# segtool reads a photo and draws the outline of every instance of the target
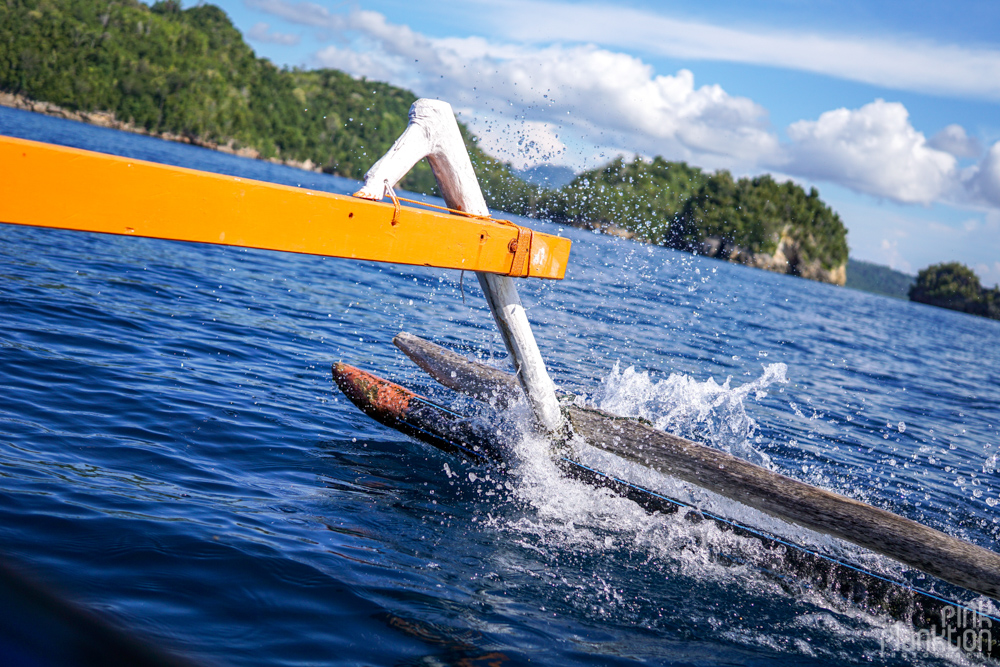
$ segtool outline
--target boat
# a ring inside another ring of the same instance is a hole
[[[566,473],[636,501],[650,512],[679,513],[691,521],[711,520],[723,529],[760,541],[774,557],[770,568],[780,579],[795,571],[818,587],[946,638],[966,651],[995,656],[998,648],[989,628],[1000,619],[967,602],[954,602],[965,593],[1000,600],[1000,555],[896,515],[777,474],[705,446],[654,429],[648,424],[559,400],[516,290],[516,278],[564,279],[571,243],[567,240],[490,216],[450,105],[438,100],[419,100],[412,106],[407,130],[367,174],[362,188],[352,198],[0,136],[0,223],[17,224],[475,271],[517,374],[509,375],[403,333],[394,342],[444,386],[499,406],[524,396],[531,409],[533,429],[552,444],[551,455]],[[699,486],[782,519],[850,541],[940,579],[947,596],[895,580],[686,503],[584,463],[573,450],[574,437],[627,461]],[[337,364],[332,371],[338,385],[364,413],[394,429],[480,465],[505,466],[508,454],[501,439],[477,420],[357,368]],[[414,164],[425,157],[429,160],[447,207],[432,207],[397,196],[393,188]],[[60,197],[49,196],[54,173]],[[740,555],[718,554],[721,560],[739,561]]]

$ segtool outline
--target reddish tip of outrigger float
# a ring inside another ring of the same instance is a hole
[[[338,362],[333,367],[333,377],[337,385],[346,396],[365,413],[381,422],[405,420],[411,400],[418,396],[401,386],[378,377],[372,374],[352,366]]]
[[[460,455],[477,463],[502,460],[501,445],[498,438],[481,422],[466,417],[396,384],[350,365],[338,362],[332,366],[333,379],[344,394],[365,414],[381,423],[432,445],[446,452]]]

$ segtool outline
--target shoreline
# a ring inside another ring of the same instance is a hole
[[[99,111],[73,111],[59,106],[53,103],[33,100],[23,95],[0,91],[0,106],[12,108],[83,123],[184,144],[193,145],[231,155],[265,161],[316,173],[324,173],[322,169],[310,160],[300,161],[275,157],[265,158],[261,156],[259,151],[251,147],[235,148],[233,140],[223,144],[201,138],[167,132],[152,132],[128,122],[119,120],[113,112]]]

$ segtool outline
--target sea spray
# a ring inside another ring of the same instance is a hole
[[[719,529],[714,523],[687,520],[688,509],[673,515],[649,514],[636,504],[603,489],[566,477],[551,456],[552,443],[526,428],[531,418],[522,401],[507,416],[521,431],[513,443],[511,474],[513,498],[524,510],[495,526],[515,533],[524,547],[551,554],[569,551],[578,554],[617,553],[621,548],[651,565],[655,564],[660,573],[729,583],[738,570],[745,585],[770,588],[774,583],[754,576],[743,566],[735,566],[731,559],[718,560],[717,553],[740,554],[747,565],[766,556],[760,543]],[[648,420],[659,426],[682,423],[690,430],[711,420],[714,426],[713,444],[722,443],[730,449],[739,451],[754,434],[756,425],[743,408],[743,399],[752,394],[759,399],[768,385],[785,381],[785,365],[772,363],[761,378],[735,389],[712,382],[701,383],[677,375],[662,383],[652,383],[646,373],[636,373],[633,368],[613,370],[601,407],[608,410],[608,402],[615,404],[617,412]],[[580,440],[570,443],[575,457],[594,462],[597,468],[694,503],[731,506],[733,502],[592,448]],[[656,415],[656,405],[666,409]],[[740,507],[756,516],[759,512]],[[757,453],[758,461],[767,457]]]
[[[623,371],[617,363],[603,382],[597,403],[600,408],[619,415],[647,420],[656,428],[697,440],[767,467],[773,467],[767,455],[752,446],[758,425],[748,414],[745,405],[746,398],[763,399],[770,385],[787,382],[785,363],[765,364],[763,375],[734,389],[729,378],[721,386],[712,379],[702,382],[681,374],[672,374],[665,380],[653,381],[648,373],[636,371],[632,365]],[[651,533],[674,532],[676,527],[646,520],[646,513],[633,503],[615,496],[609,492],[566,478],[551,457],[550,442],[533,434],[526,426],[531,419],[523,400],[508,413],[509,426],[521,431],[512,443],[514,458],[511,472],[518,481],[516,495],[535,510],[537,520],[550,519],[566,527],[583,526],[632,531],[629,540],[649,546],[664,542],[676,548],[674,539],[663,540],[664,534],[652,538]],[[788,526],[782,522],[708,492],[592,448],[581,442],[574,442],[576,453],[603,470],[691,503],[716,509],[735,507],[735,515],[771,529]],[[594,536],[567,530],[562,539],[588,541]],[[817,535],[818,541],[825,544],[829,541]]]
[[[756,401],[765,398],[769,385],[786,382],[787,366],[782,363],[765,364],[762,376],[736,388],[730,387],[731,377],[720,386],[712,377],[702,383],[687,375],[674,373],[664,380],[654,381],[647,372],[639,372],[631,365],[623,371],[617,362],[602,383],[603,392],[597,403],[600,408],[619,415],[649,420],[655,428],[703,443],[770,469],[774,469],[767,454],[752,446],[758,425],[747,413],[744,402],[751,393]]]
[[[509,537],[501,542],[520,548],[521,558],[506,550],[497,556],[508,571],[517,567],[537,583],[529,594],[523,587],[519,592],[533,599],[545,598],[546,610],[600,626],[610,620],[656,631],[681,623],[709,641],[722,639],[746,646],[786,645],[799,630],[791,626],[760,628],[729,615],[724,607],[701,606],[677,596],[659,597],[665,581],[672,581],[671,587],[699,596],[756,600],[762,609],[775,603],[799,606],[816,614],[844,614],[844,604],[807,587],[800,589],[793,581],[769,576],[766,565],[776,558],[757,540],[722,530],[713,521],[693,520],[686,509],[674,514],[649,514],[633,502],[563,475],[549,455],[550,442],[526,433],[516,444],[517,461],[510,471],[512,504],[493,515],[489,524]],[[827,654],[821,649],[819,655],[834,659],[856,649],[853,638],[859,629],[869,644],[876,643],[885,621],[850,608],[853,631],[832,631],[824,627],[815,633],[838,648]]]
[[[631,501],[565,476],[551,457],[551,442],[527,430],[529,412],[523,403],[510,415],[523,429],[512,444],[515,458],[506,484],[508,505],[485,523],[508,536],[508,549],[500,550],[490,568],[517,572],[535,583],[522,586],[517,593],[545,603],[538,611],[552,617],[570,616],[584,625],[625,624],[656,632],[680,624],[706,641],[722,641],[774,651],[786,651],[793,645],[796,653],[832,663],[847,662],[858,654],[874,653],[896,624],[811,585],[780,574],[780,553],[769,551],[759,540],[737,535],[683,508],[677,514],[650,514]],[[701,606],[682,596],[659,597],[667,580],[674,589],[693,591],[691,595],[722,599],[737,598],[762,611],[788,604],[799,610],[797,617],[762,627],[733,616],[723,607]],[[668,494],[678,496],[683,483],[624,461],[623,475],[649,487],[669,487]],[[785,378],[783,366],[740,388],[715,387],[735,395],[730,401],[718,400],[718,405],[742,405],[743,398]],[[706,504],[744,511],[779,527],[781,522],[705,491]],[[936,646],[931,655],[944,661],[967,662],[957,652]],[[691,382],[698,404],[705,403],[703,383]],[[748,436],[753,436],[755,425],[743,412]],[[689,488],[688,499],[702,497],[702,490]],[[815,535],[811,541],[828,542],[828,537]]]

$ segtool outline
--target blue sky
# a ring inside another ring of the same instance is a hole
[[[852,256],[912,273],[935,262],[958,260],[973,266],[987,286],[1000,282],[1000,3],[991,1],[909,2],[769,0],[754,3],[714,0],[691,3],[655,2],[588,2],[505,0],[424,3],[383,0],[356,3],[327,0],[225,0],[219,2],[258,53],[281,65],[336,68],[450,102],[487,151],[520,167],[545,162],[589,169],[619,154],[664,157],[745,176],[766,172],[817,188],[847,224]]]

